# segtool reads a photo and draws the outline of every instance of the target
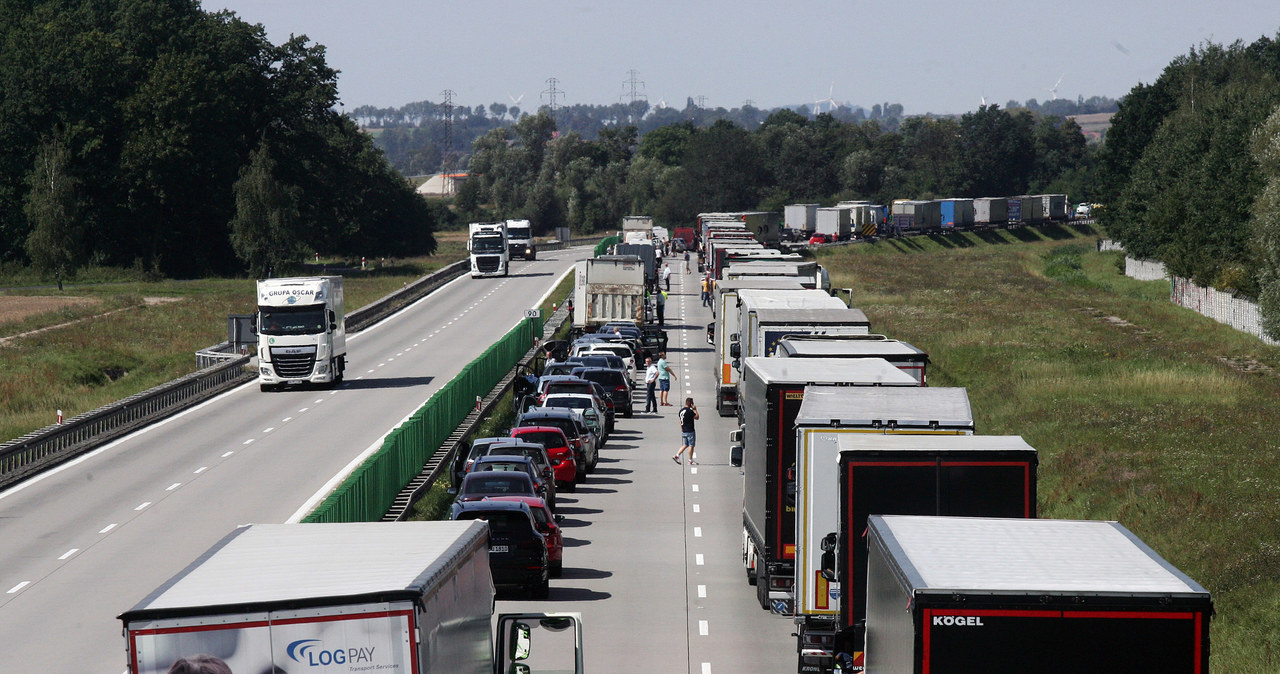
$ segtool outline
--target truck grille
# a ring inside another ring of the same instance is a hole
[[[500,256],[477,256],[476,261],[476,265],[479,272],[494,272],[498,271],[500,264]]]
[[[305,378],[310,376],[313,370],[315,362],[316,347],[312,346],[305,347],[271,347],[271,359],[277,376],[288,379]]]

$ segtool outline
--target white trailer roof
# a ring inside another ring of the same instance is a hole
[[[848,308],[842,301],[820,290],[810,289],[781,293],[752,288],[743,288],[738,291],[739,304],[750,304],[753,309],[793,309]]]
[[[487,526],[479,521],[435,521],[429,522],[302,524],[257,524],[237,529],[128,612],[266,603],[332,597],[336,598],[419,590],[432,584],[436,576],[454,564],[464,551],[487,537]]]
[[[794,290],[805,290],[799,281],[793,278],[777,277],[740,277],[735,279],[716,282],[715,287],[718,292],[737,291],[745,289]]]
[[[1020,436],[943,435],[878,434],[858,433],[841,433],[836,438],[838,451],[900,451],[907,452],[916,451],[927,452],[950,451],[978,452],[987,451],[999,452],[1020,451],[1037,452]]]
[[[920,390],[918,380],[883,359],[875,358],[853,359],[788,359],[768,357],[749,357],[743,359],[743,373],[750,371],[758,378],[767,383],[801,383],[805,384],[842,383],[876,384],[886,386],[900,386]],[[812,386],[806,388],[805,399],[801,409],[807,404],[810,390],[825,388]],[[828,388],[847,388],[833,386]]]
[[[923,351],[909,344],[897,340],[877,339],[819,338],[801,336],[783,339],[792,357],[893,356],[925,356]],[[780,354],[783,343],[779,343]]]
[[[856,325],[869,328],[869,320],[862,310],[847,308],[836,298],[831,299],[836,299],[838,306],[834,305],[830,308],[797,309],[787,308],[762,308],[757,311],[757,319],[760,324],[771,323],[777,324],[796,323],[812,323],[826,325]]]
[[[1024,594],[1208,595],[1207,591],[1162,558],[1125,527],[1112,521],[892,516],[871,516],[869,523],[883,539],[908,576],[908,581],[918,592],[939,593],[966,591]]]
[[[937,424],[944,427],[973,426],[973,416],[966,389],[958,387],[876,388],[863,388],[820,386],[808,386],[796,420],[796,425],[843,426],[912,426]],[[859,359],[779,358],[774,360],[787,363],[803,363],[864,362],[869,360],[887,362],[882,359]]]

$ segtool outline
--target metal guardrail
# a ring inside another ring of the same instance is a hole
[[[256,377],[256,373],[244,370],[253,357],[229,352],[230,343],[224,342],[196,352],[198,371],[126,398],[0,444],[0,489],[83,454],[137,429],[160,420]],[[469,261],[464,260],[445,267],[348,315],[347,326],[351,333],[366,328],[444,285],[469,270]]]

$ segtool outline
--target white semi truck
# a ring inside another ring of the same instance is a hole
[[[540,671],[583,672],[582,623],[577,613],[520,613],[499,615],[493,628],[494,590],[489,565],[489,525],[479,521],[435,521],[431,522],[249,525],[233,531],[190,565],[122,615],[129,674],[164,674],[180,661],[219,661],[232,672],[307,672],[313,674],[371,672],[481,674]]]
[[[536,260],[536,247],[533,236],[531,221],[527,220],[507,220],[506,224],[509,258],[513,259],[518,257],[525,260]]]
[[[288,384],[335,384],[342,381],[346,363],[345,317],[342,276],[324,276],[320,277],[268,279],[257,281],[259,385],[264,392]]]
[[[510,255],[506,222],[497,223],[471,223],[468,244],[468,249],[470,256],[470,273],[473,278],[508,275]]]

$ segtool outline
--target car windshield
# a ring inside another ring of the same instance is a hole
[[[519,531],[519,525],[525,522],[527,527],[528,518],[519,512],[503,511],[464,511],[458,515],[458,520],[474,520],[487,521],[492,533],[505,534]]]
[[[552,418],[545,418],[537,419],[536,422],[539,425],[555,427],[560,429],[569,437],[576,437],[578,434],[577,426],[571,419],[560,417],[554,417]]]
[[[475,470],[480,471],[500,471],[527,472],[526,465],[517,462],[495,461],[483,461],[476,464]]]
[[[529,478],[525,475],[483,472],[470,474],[462,492],[468,494],[532,494]]]
[[[519,437],[524,440],[541,444],[548,448],[556,448],[565,446],[565,442],[562,434],[558,434],[547,431],[534,431],[536,432],[522,433]],[[540,419],[538,425],[555,426],[555,424],[549,423],[543,424]]]
[[[548,407],[557,407],[579,409],[589,409],[593,408],[592,402],[589,398],[581,397],[558,396],[554,397],[550,397],[545,401],[544,405]]]
[[[326,331],[325,311],[323,305],[313,305],[304,307],[290,308],[268,307],[260,307],[260,333],[270,335],[293,335],[322,333]]]
[[[584,381],[582,382],[559,382],[551,383],[547,388],[548,394],[555,393],[591,393],[591,386],[590,382]]]

